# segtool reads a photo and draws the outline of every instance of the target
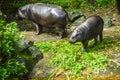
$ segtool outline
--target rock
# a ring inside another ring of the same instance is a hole
[[[104,25],[105,23],[104,27],[108,28],[112,26],[113,25],[112,22],[112,18],[107,16],[104,20]]]
[[[47,78],[47,79],[44,80],[48,80],[48,78],[56,69],[54,66],[49,66],[49,62],[51,58],[51,56],[54,54],[48,53],[44,53],[44,58],[38,62],[32,70],[29,75],[29,79],[38,78],[40,79],[38,80],[43,80],[43,78]]]
[[[83,16],[81,17],[71,24],[71,23],[68,24],[68,28],[71,26],[77,26],[81,23],[83,22],[81,21],[84,21],[86,17],[87,16]],[[84,15],[84,13],[82,12],[76,11],[72,11],[74,12],[68,12],[68,14],[71,21],[75,16],[80,15]]]
[[[26,63],[24,58],[20,57],[18,60],[22,63],[23,63],[24,66],[26,66]]]
[[[16,44],[16,48],[15,51],[16,53],[20,53],[20,56],[19,61],[23,63],[30,72],[34,66],[35,66],[37,62],[43,58],[43,55],[39,49],[35,46],[34,46],[32,41],[24,40],[20,40],[22,41],[18,41]]]
[[[43,56],[40,51],[36,46],[32,46],[27,49],[31,52],[33,59],[34,57],[37,61],[43,58]]]
[[[107,61],[109,61],[108,67],[105,69],[101,70],[99,74],[102,75],[114,75],[112,74],[117,75],[119,75],[120,73],[120,53],[113,55],[112,58],[111,58]]]
[[[15,46],[16,46],[16,50],[20,52],[30,47],[31,46],[33,46],[33,42],[32,41],[24,40],[20,40],[22,41],[18,41]]]
[[[68,12],[68,14],[71,20],[76,16],[79,15],[83,15],[85,13],[78,11],[74,11],[72,12]]]

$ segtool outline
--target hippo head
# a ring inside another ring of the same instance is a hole
[[[16,14],[17,19],[22,20],[23,19],[27,19],[28,8],[28,4],[27,6],[24,6],[18,9],[18,11],[17,16]]]
[[[70,43],[74,43],[79,41],[83,41],[84,39],[84,33],[83,35],[84,32],[83,31],[76,28],[73,32],[71,36],[70,37],[69,41]]]

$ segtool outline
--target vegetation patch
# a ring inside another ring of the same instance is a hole
[[[75,44],[70,44],[67,40],[63,39],[65,40],[53,41],[51,41],[35,43],[35,45],[39,47],[43,53],[48,53],[53,54],[49,62],[49,64],[58,68],[59,69],[63,69],[65,71],[70,71],[73,77],[74,76],[80,76],[80,74],[84,74],[84,71],[87,71],[87,75],[88,75],[95,71],[106,67],[107,65],[107,55],[101,53],[102,49],[104,49],[105,48],[107,43],[109,44],[109,42],[105,43],[107,42],[99,43],[97,44],[96,47],[89,46],[88,52],[85,52],[81,51],[82,44],[79,42]],[[94,44],[93,43],[93,41],[90,41],[90,45]],[[109,48],[109,45],[108,46]]]
[[[0,19],[0,80],[4,80],[8,79],[7,80],[11,79],[11,80],[15,79],[17,80],[22,77],[22,76],[28,72],[28,71],[24,65],[24,64],[19,61],[19,53],[14,52],[15,48],[16,41],[20,40],[22,36],[20,36],[22,35],[18,33],[17,24],[14,22],[8,23],[7,24],[4,20]]]

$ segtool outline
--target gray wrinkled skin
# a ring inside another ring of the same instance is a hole
[[[87,48],[89,40],[90,40],[94,38],[95,42],[94,44],[96,44],[98,40],[98,34],[100,38],[100,43],[103,39],[103,28],[104,24],[103,20],[100,16],[94,15],[95,16],[91,16],[89,17],[81,24],[75,29],[70,37],[69,41],[70,43],[74,43],[79,41],[82,42],[83,46],[82,50],[85,51],[87,50]]]
[[[52,27],[50,28],[55,27],[58,29],[59,29],[59,35],[61,38],[65,36],[67,32],[66,30],[66,26],[68,19],[67,12],[66,14],[65,10],[58,6],[56,6],[48,4],[37,3],[35,4],[29,4],[22,7],[18,9],[18,11],[17,18],[22,19],[27,19],[33,22],[34,22],[34,24],[36,28],[36,34],[40,34],[42,31],[42,27]]]

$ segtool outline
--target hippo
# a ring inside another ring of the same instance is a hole
[[[82,49],[83,51],[87,51],[87,48],[89,40],[93,39],[94,37],[95,42],[94,43],[95,45],[98,41],[98,34],[100,38],[100,42],[104,41],[103,40],[103,30],[104,22],[102,18],[100,16],[96,15],[93,15],[89,17],[84,21],[77,27],[76,28],[73,32],[71,36],[70,37],[69,41],[70,43],[74,43],[79,41],[82,42],[83,48]]]
[[[68,21],[73,22],[77,19],[81,17],[82,16],[84,15],[79,15],[74,18],[71,20],[70,19],[68,16],[67,12],[61,7],[56,5],[48,4],[40,3],[36,3],[34,4],[28,4],[19,8],[18,11],[17,15],[15,16],[19,19],[25,19],[29,20],[33,22],[36,28],[36,34],[40,34],[42,31],[42,27],[48,27],[52,28],[54,27],[60,31],[58,32],[60,37],[62,38],[66,36],[67,31],[66,26]]]

